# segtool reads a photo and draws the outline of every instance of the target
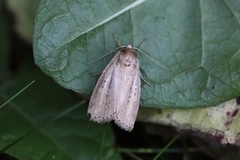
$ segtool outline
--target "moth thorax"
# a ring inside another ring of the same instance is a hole
[[[126,48],[130,49],[134,48],[129,44],[125,46],[127,47]]]
[[[132,60],[131,56],[127,55],[129,56],[125,56],[124,59],[124,61],[123,62],[125,66],[130,66],[132,62]]]

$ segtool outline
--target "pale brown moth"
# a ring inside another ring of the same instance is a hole
[[[119,49],[109,63],[105,68],[102,73],[96,85],[89,102],[88,112],[91,116],[90,120],[100,123],[114,121],[118,126],[126,131],[130,131],[133,129],[136,119],[138,111],[140,98],[141,82],[141,77],[138,59],[138,56],[135,49],[130,45],[122,46],[117,42],[115,36],[114,38],[119,48]]]

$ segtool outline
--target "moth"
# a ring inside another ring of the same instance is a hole
[[[88,108],[88,112],[91,116],[90,120],[100,123],[104,123],[114,121],[118,126],[126,131],[132,131],[137,115],[139,107],[140,96],[141,86],[141,77],[138,59],[138,56],[135,49],[130,45],[122,46],[117,42],[115,36],[114,38],[119,48],[117,52],[103,71],[97,83],[90,99]],[[142,43],[138,46],[140,47]]]

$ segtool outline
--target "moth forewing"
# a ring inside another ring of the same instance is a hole
[[[138,65],[138,61],[134,64],[136,68],[134,70],[127,72],[131,75],[128,76],[131,76],[131,83],[122,83],[122,89],[126,91],[125,92],[124,95],[119,95],[123,97],[122,99],[122,103],[119,104],[115,116],[115,123],[119,126],[127,131],[131,131],[133,129],[136,119],[138,111],[139,106],[140,94],[140,89],[141,91],[140,84],[140,74]]]
[[[121,47],[104,70],[98,81],[91,98],[89,104],[88,111],[91,115],[91,120],[101,123],[108,122],[112,120],[120,127],[127,131],[131,131],[133,129],[136,118],[138,112],[140,96],[140,73],[138,59],[137,54],[130,44],[125,47]]]
[[[90,120],[100,123],[110,122],[114,117],[113,118],[114,110],[115,110],[114,106],[111,106],[111,92],[113,73],[115,63],[116,65],[116,60],[118,57],[120,53],[118,51],[109,63],[105,68],[102,73],[97,83],[90,99],[89,105],[88,108],[88,115],[90,112],[91,117]]]
[[[133,129],[136,118],[138,112],[140,96],[140,73],[137,55],[135,51],[131,48],[127,48],[131,46],[129,46],[124,49],[119,50],[121,53],[119,61],[119,64],[116,66],[119,68],[115,70],[118,72],[115,72],[118,77],[114,82],[115,83],[117,87],[116,89],[118,90],[116,96],[120,96],[117,98],[117,103],[116,112],[114,116],[114,120],[116,124],[122,128],[127,131],[131,131]]]

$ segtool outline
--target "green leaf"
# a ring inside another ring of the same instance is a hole
[[[69,111],[72,107],[79,102],[73,97],[71,93],[63,89],[55,83],[49,78],[45,76],[32,64],[25,64],[25,66],[21,68],[19,74],[12,79],[4,83],[0,86],[1,105],[5,101],[6,101],[35,78],[35,83],[33,84],[10,103],[0,110],[0,150],[10,147],[3,151],[19,159],[34,159],[38,160],[47,159],[65,160],[80,159],[97,159],[101,148],[103,130],[106,126],[106,137],[103,146],[102,156],[111,159],[120,159],[119,154],[113,149],[114,141],[114,137],[109,125],[104,126],[89,121],[89,117],[87,116],[86,105],[82,105],[70,113]]]
[[[73,1],[61,0],[57,2],[53,1],[41,0],[38,7],[37,15],[35,20],[34,43],[34,58],[37,65],[48,75],[52,77],[58,83],[64,87],[86,95],[90,95],[98,78],[91,75],[101,72],[110,60],[112,56],[105,57],[102,59],[93,63],[88,63],[97,59],[103,55],[115,49],[116,45],[111,34],[114,32],[122,45],[131,44],[136,47],[145,37],[147,40],[140,48],[157,62],[163,65],[170,70],[167,70],[157,64],[143,54],[139,53],[140,66],[143,77],[152,84],[152,87],[143,83],[141,94],[141,105],[153,107],[174,107],[179,108],[209,106],[216,104],[239,95],[240,83],[239,67],[240,55],[240,26],[239,28],[240,16],[239,11],[240,1],[229,0],[221,1],[210,0],[206,1],[194,1],[182,0],[178,1],[168,0],[145,0],[131,1],[127,0],[119,1],[91,1],[77,0]]]

